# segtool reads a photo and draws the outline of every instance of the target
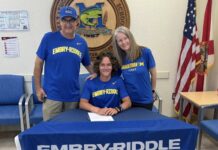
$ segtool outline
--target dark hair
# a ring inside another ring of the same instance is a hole
[[[100,72],[99,68],[100,64],[102,61],[104,57],[108,57],[110,59],[112,66],[112,73],[110,74],[114,75],[120,68],[120,66],[117,59],[116,60],[116,56],[115,58],[112,53],[108,51],[104,51],[100,53],[96,58],[95,63],[94,61],[94,65],[93,69],[94,67],[94,72],[97,73],[98,76],[100,76]]]

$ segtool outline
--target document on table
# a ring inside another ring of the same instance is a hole
[[[100,121],[114,121],[113,117],[111,116],[105,116],[94,113],[89,112],[88,114],[91,121],[91,122]]]

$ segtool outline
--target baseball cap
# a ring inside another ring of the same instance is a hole
[[[60,11],[60,15],[59,13],[61,19],[63,19],[65,17],[71,17],[75,19],[77,19],[77,15],[78,16],[76,11],[73,7],[67,6],[63,6],[65,7],[61,7]]]

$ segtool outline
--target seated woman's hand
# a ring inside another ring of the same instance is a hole
[[[107,115],[112,116],[118,113],[118,111],[114,108],[98,108],[98,110],[96,112],[97,114],[102,115]]]
[[[107,115],[108,108],[97,108],[99,109],[95,112],[98,114],[101,115]]]
[[[119,112],[114,108],[107,108],[106,113],[106,115],[112,116],[117,114]]]

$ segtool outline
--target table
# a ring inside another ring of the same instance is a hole
[[[217,91],[205,91],[201,92],[181,92],[180,95],[181,95],[180,102],[180,109],[179,118],[182,119],[183,108],[183,104],[184,100],[186,100],[191,103],[198,107],[198,126],[203,117],[203,112],[205,108],[214,108],[218,106],[218,95]]]
[[[90,122],[87,112],[79,109],[67,111],[61,114],[49,121],[41,123],[19,134],[15,139],[17,148],[21,147],[24,150],[78,150],[82,149],[89,150],[97,149],[114,150],[122,149],[126,150],[143,149],[173,149],[194,150],[196,144],[198,132],[198,128],[194,126],[181,121],[164,116],[150,111],[143,108],[131,108],[113,117],[115,121],[109,122]]]
[[[200,92],[181,92],[180,95],[181,95],[180,102],[180,110],[179,117],[181,121],[182,119],[183,108],[183,104],[184,100],[186,100],[191,103],[198,107],[198,116],[197,125],[199,126],[201,121],[203,120],[204,114],[204,109],[209,108],[214,108],[218,106],[218,92],[216,91],[202,91]],[[201,140],[202,132],[200,132],[198,139],[197,149],[200,149]]]

